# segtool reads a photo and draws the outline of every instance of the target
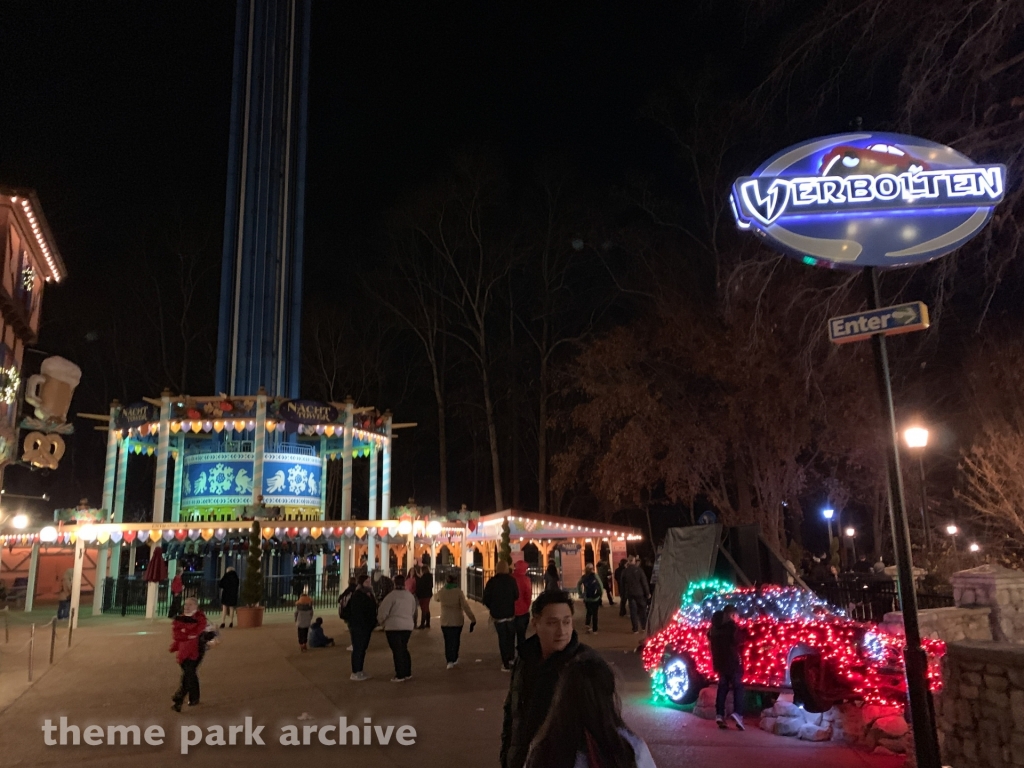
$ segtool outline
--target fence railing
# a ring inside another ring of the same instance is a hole
[[[887,612],[901,611],[898,592],[895,582],[888,580],[846,580],[841,581],[813,584],[808,584],[818,595],[834,605],[845,610],[851,618],[863,621],[881,622]],[[917,591],[918,608],[925,609],[951,607],[954,603],[952,595],[930,592]]]

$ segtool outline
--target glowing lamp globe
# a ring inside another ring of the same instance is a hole
[[[851,527],[845,529],[845,533],[847,537],[854,537],[856,533],[855,529]]]
[[[946,526],[946,531],[948,535],[955,536],[958,532],[958,527],[954,524],[950,524]]]
[[[405,518],[400,521],[398,528],[399,535],[405,536],[409,535],[412,530],[412,524],[411,520]]]
[[[926,428],[914,426],[904,430],[904,439],[907,447],[914,449],[924,448],[928,445],[929,432]]]
[[[440,533],[442,529],[442,525],[440,521],[436,520],[431,520],[427,525],[426,530],[428,535],[432,537],[436,536]]]
[[[97,531],[95,527],[91,525],[85,525],[80,528],[78,532],[78,536],[82,541],[89,542],[95,541],[97,537]]]
[[[24,514],[19,514],[13,517],[12,524],[15,529],[23,529],[28,526],[29,520],[28,516]]]
[[[56,541],[57,537],[57,531],[55,527],[51,526],[46,526],[39,531],[39,536],[40,542],[47,543],[52,543]]]
[[[824,518],[829,521],[833,519],[834,513],[834,509],[824,509],[822,512]]]
[[[976,543],[971,543],[969,546],[969,551],[973,553],[976,553],[980,551],[980,545]]]

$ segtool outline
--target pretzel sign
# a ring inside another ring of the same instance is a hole
[[[35,431],[26,435],[23,445],[24,449],[22,460],[30,463],[34,466],[45,469],[56,469],[66,449],[65,443],[59,434],[52,434],[46,435]]]

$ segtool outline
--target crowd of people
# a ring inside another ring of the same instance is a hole
[[[581,643],[573,624],[576,594],[584,607],[586,633],[597,633],[604,596],[614,606],[612,578],[617,585],[624,611],[627,604],[634,632],[643,627],[651,594],[649,580],[635,558],[623,559],[613,573],[606,561],[587,565],[572,594],[564,587],[561,573],[552,561],[544,574],[544,591],[535,598],[526,562],[517,561],[511,571],[507,562],[499,561],[481,596],[497,635],[502,670],[511,674],[504,709],[499,761],[504,768],[655,768],[648,746],[623,723],[613,670],[595,651]],[[447,670],[457,667],[462,635],[467,619],[472,633],[478,621],[455,573],[447,575],[440,589],[435,590],[435,576],[424,563],[392,579],[378,571],[354,576],[338,599],[338,612],[350,631],[351,681],[361,682],[370,679],[364,670],[367,651],[375,631],[381,628],[392,653],[395,684],[412,679],[412,659],[407,645],[414,631],[430,629],[431,600],[438,602]],[[197,705],[201,696],[197,671],[208,646],[217,642],[218,631],[206,618],[194,598],[186,598],[173,621],[171,649],[182,670],[181,682],[173,697],[174,710]],[[300,651],[334,645],[334,639],[324,635],[323,617],[316,617],[312,600],[305,589],[295,602],[294,619]],[[237,577],[221,583],[221,592],[234,590],[237,604]],[[226,607],[221,624],[234,618]]]

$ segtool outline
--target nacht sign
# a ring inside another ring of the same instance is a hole
[[[729,197],[738,226],[761,236],[773,246],[810,265],[895,267],[929,261],[955,250],[976,235],[988,221],[996,204],[1004,198],[1006,173],[1004,165],[980,165],[947,146],[901,134],[860,132],[813,139],[783,150],[764,163],[752,175],[736,179]]]
[[[928,308],[922,301],[910,303],[833,318],[829,322],[829,335],[832,342],[840,344],[862,340],[877,334],[894,335],[925,329],[929,326]]]
[[[307,400],[290,400],[282,403],[278,410],[278,414],[283,420],[294,423],[307,425],[328,424],[335,422],[338,418],[339,412],[334,406],[323,402]]]

